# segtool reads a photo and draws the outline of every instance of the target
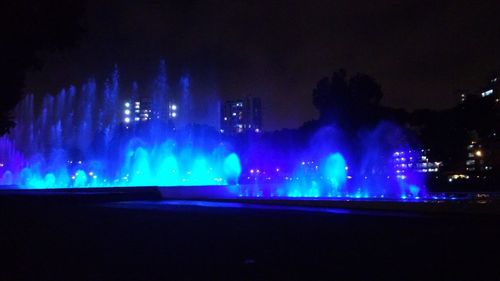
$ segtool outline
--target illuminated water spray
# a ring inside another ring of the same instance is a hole
[[[358,138],[347,137],[340,131],[333,128],[320,129],[311,139],[312,147],[293,147],[286,150],[274,143],[264,143],[257,137],[242,144],[214,130],[207,130],[202,126],[191,126],[189,117],[192,111],[191,81],[188,75],[182,76],[175,87],[168,86],[166,63],[161,61],[156,79],[150,87],[140,87],[135,81],[129,89],[120,82],[120,76],[117,67],[102,86],[92,79],[78,88],[71,86],[60,91],[57,95],[44,97],[40,109],[35,109],[35,98],[29,94],[16,108],[16,126],[9,135],[0,138],[0,185],[16,185],[23,188],[106,187],[135,186],[182,186],[233,185],[229,188],[237,196],[264,197],[361,198],[419,198],[425,194],[420,176],[407,169],[403,171],[395,166],[393,154],[396,150],[407,149],[403,143],[393,143],[389,140],[403,139],[397,134],[398,128],[383,124]],[[219,108],[216,101],[207,107]]]
[[[160,61],[158,73],[151,87],[141,87],[135,82],[129,91],[120,83],[120,77],[117,67],[103,85],[98,85],[93,78],[79,88],[71,86],[60,91],[57,95],[44,97],[39,110],[35,108],[35,98],[29,94],[18,106],[16,112],[17,125],[8,136],[0,138],[0,185],[16,185],[27,188],[90,187],[106,186],[189,185],[217,185],[237,182],[241,169],[237,155],[226,149],[220,149],[227,146],[219,136],[207,136],[188,126],[190,116],[183,116],[180,122],[178,112],[190,112],[190,82],[188,76],[183,76],[178,89],[169,88],[165,61]],[[173,101],[176,93],[181,106]]]
[[[237,183],[241,173],[241,166],[240,161],[238,157],[235,153],[230,153],[224,160],[224,174],[228,181],[232,183]]]
[[[335,193],[338,193],[340,187],[344,186],[347,179],[346,168],[347,168],[345,160],[340,153],[333,153],[335,154],[328,155],[322,166],[322,172],[323,176],[330,184],[334,190]]]

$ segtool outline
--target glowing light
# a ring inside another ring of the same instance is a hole
[[[323,176],[330,181],[331,185],[336,189],[343,185],[346,181],[347,177],[346,172],[346,163],[343,157],[340,153],[335,153],[328,156],[323,166]]]
[[[489,95],[493,94],[493,89],[489,89],[489,90],[482,92],[481,95],[483,97],[489,96]]]
[[[172,104],[171,107],[171,109],[175,111],[176,109],[177,111],[177,106],[174,104]]]
[[[124,109],[124,113],[127,115],[130,115],[130,111],[131,110],[127,109],[125,111]]]
[[[130,103],[128,102],[126,102],[125,105],[125,107],[128,107],[126,108],[130,107]]]
[[[127,123],[131,122],[130,121],[130,119],[131,118],[128,117],[124,118],[124,122]]]
[[[483,154],[481,150],[477,150],[475,153],[476,156],[478,157],[482,157]]]
[[[78,170],[75,174],[74,183],[73,182],[74,187],[83,187],[86,185],[87,181],[87,177],[86,173],[82,170]]]
[[[171,116],[172,114],[172,118],[173,116],[174,118],[178,115],[177,114],[176,112],[172,112]]]
[[[241,166],[239,158],[235,153],[230,153],[224,160],[223,165],[224,173],[229,181],[232,181],[237,182],[238,179],[241,173]]]

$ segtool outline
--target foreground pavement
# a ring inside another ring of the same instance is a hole
[[[500,275],[500,217],[494,212],[490,214],[384,210],[337,208],[307,204],[285,206],[271,203],[198,201],[182,200],[159,200],[148,192],[60,196],[36,194],[28,196],[5,194],[0,195],[0,251],[3,262],[0,280],[326,280],[500,280]]]

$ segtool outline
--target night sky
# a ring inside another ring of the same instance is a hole
[[[91,76],[102,81],[112,70],[114,64],[118,64],[123,82],[138,81],[140,85],[146,85],[152,80],[160,58],[166,59],[170,82],[174,85],[182,73],[190,73],[195,108],[202,109],[205,100],[213,98],[215,93],[223,100],[251,95],[261,97],[264,105],[264,128],[268,130],[298,127],[305,121],[316,118],[317,114],[311,102],[311,92],[318,80],[339,68],[345,68],[349,73],[358,72],[369,74],[381,84],[384,93],[383,104],[410,110],[421,108],[441,109],[452,106],[459,100],[453,93],[456,89],[476,90],[500,67],[500,1],[231,1],[116,1],[99,1],[89,0],[84,18],[86,32],[75,47],[64,52],[41,55],[45,60],[44,68],[28,76],[27,89],[36,93],[53,92],[70,84],[80,84]]]

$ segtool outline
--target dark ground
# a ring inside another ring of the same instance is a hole
[[[176,201],[155,201],[146,194],[126,195],[45,196],[41,195],[24,196],[0,194],[0,254],[3,260],[0,272],[0,280],[270,280],[278,279],[285,280],[500,280],[500,215],[414,212],[362,211],[307,207],[282,207],[232,203]]]

